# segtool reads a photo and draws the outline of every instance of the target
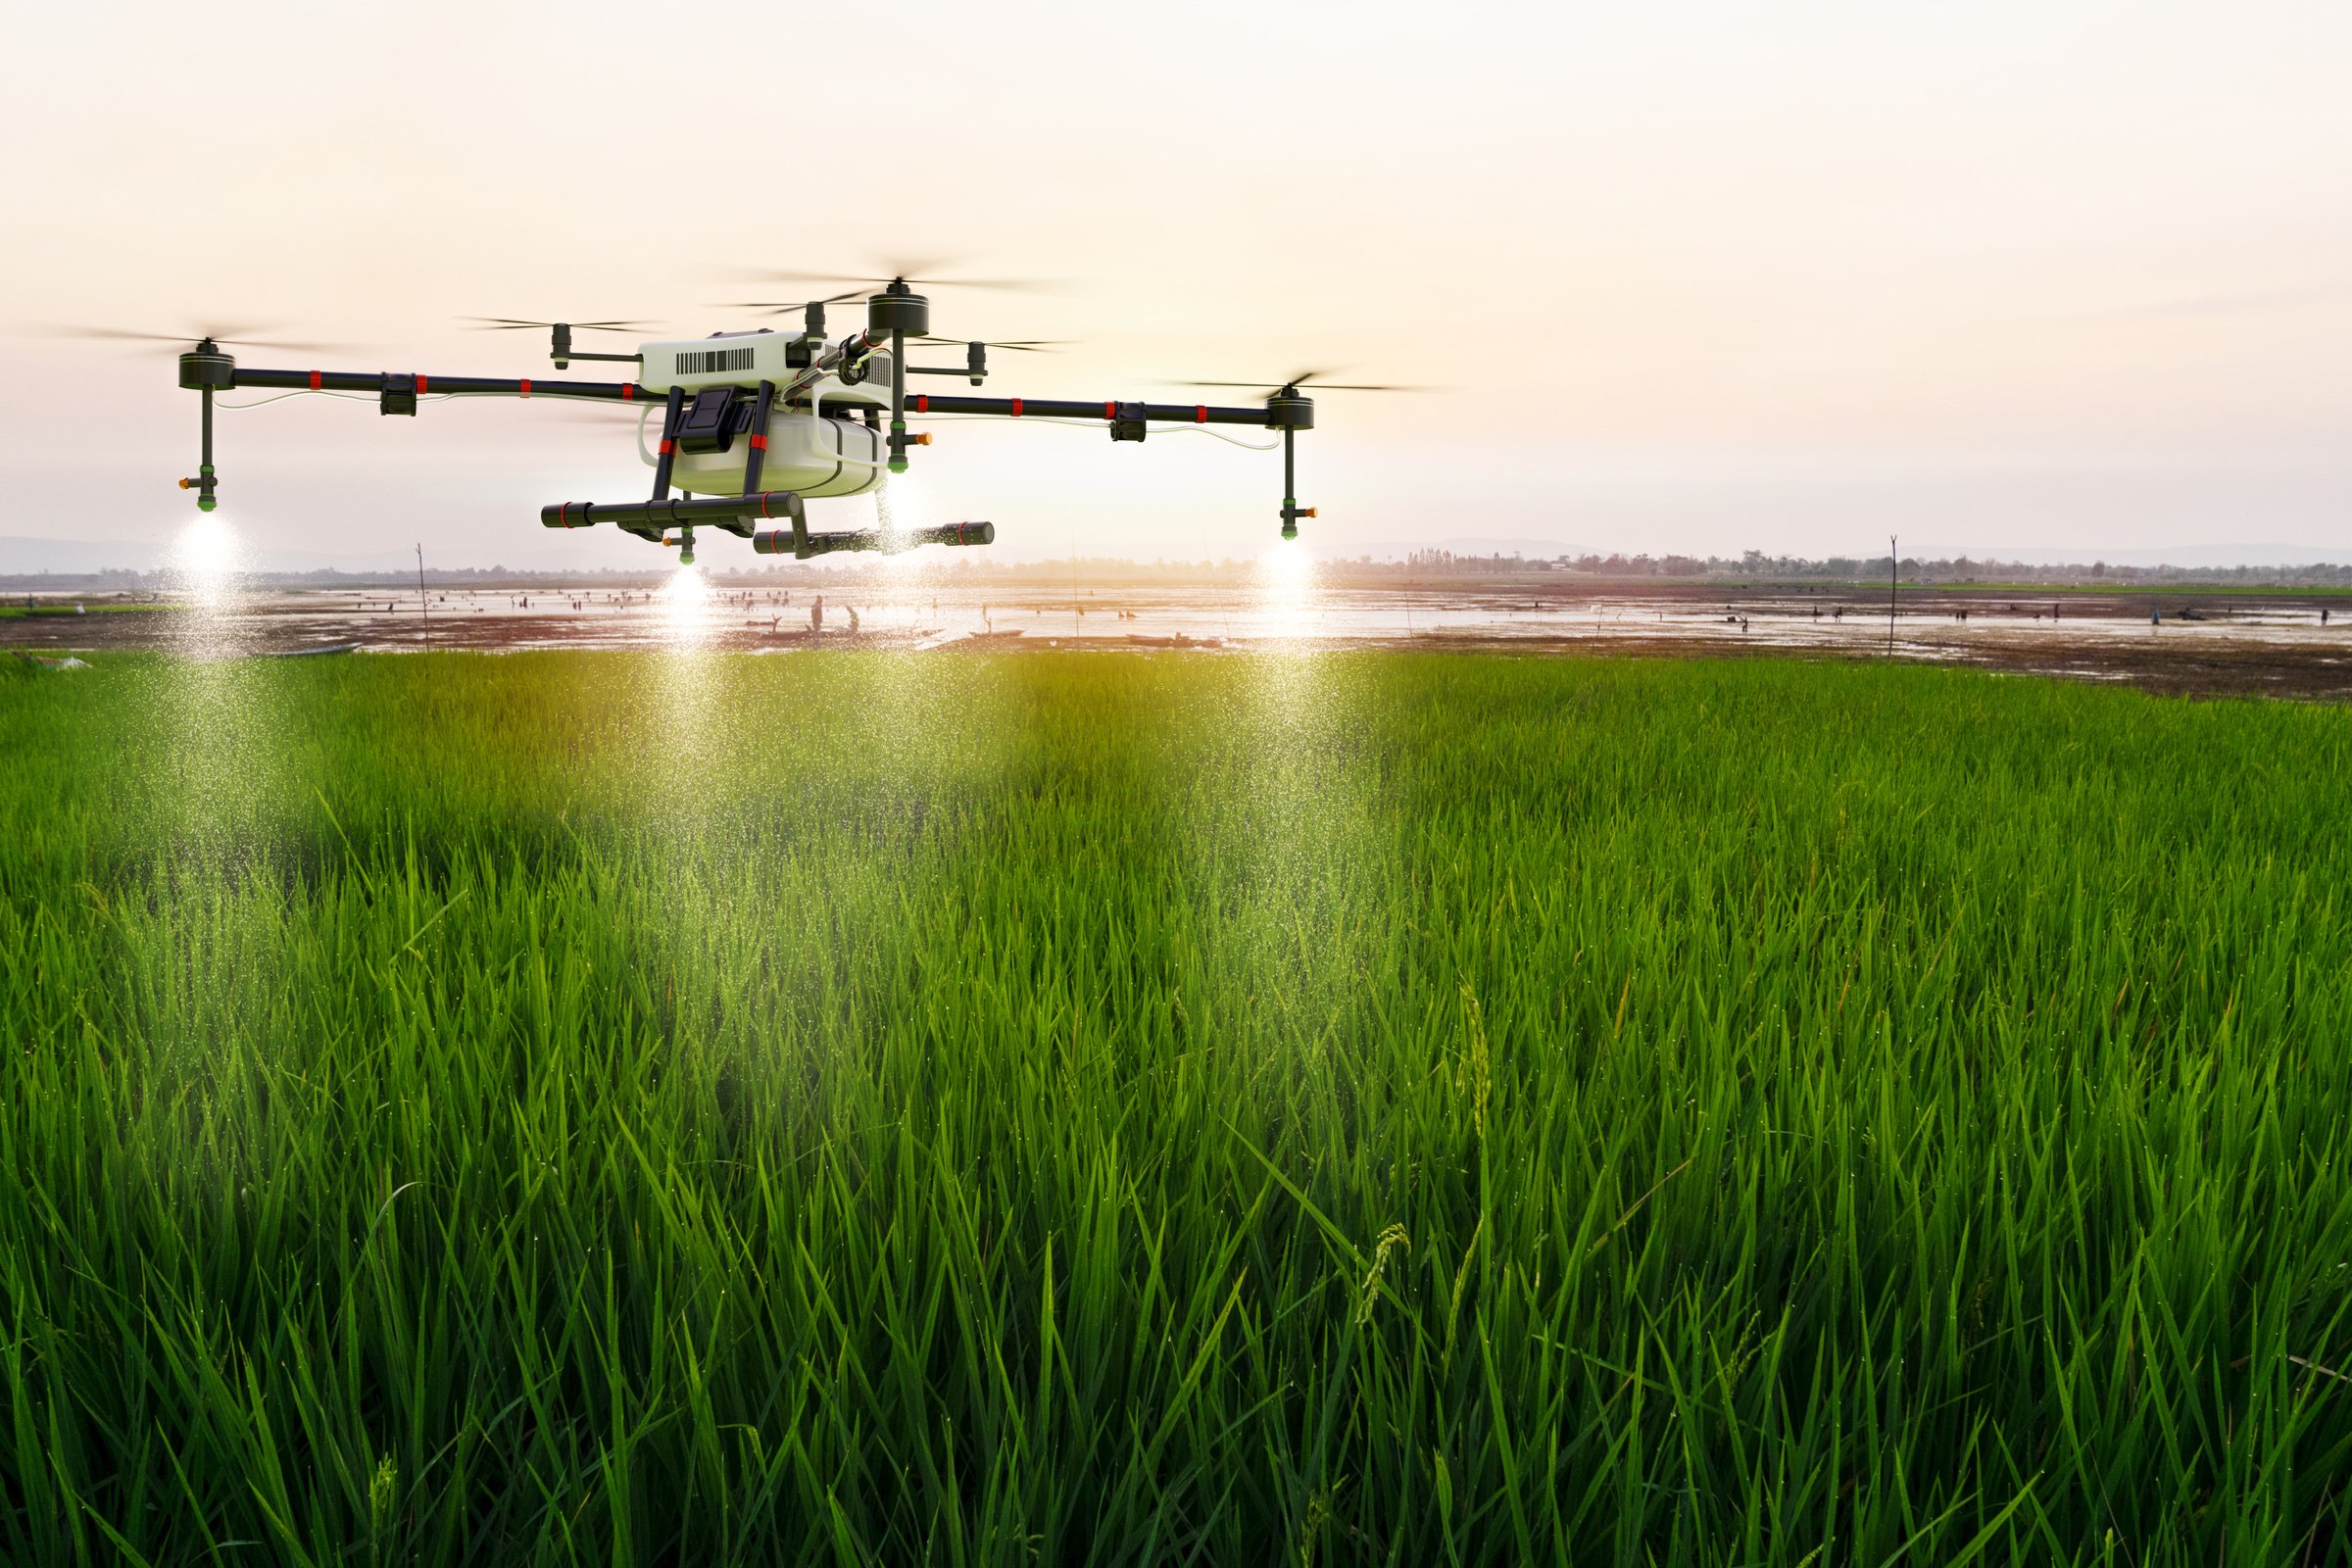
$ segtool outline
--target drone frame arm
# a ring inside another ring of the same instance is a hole
[[[907,397],[907,413],[918,416],[928,414],[1018,417],[1027,416],[1103,420],[1106,424],[1138,419],[1177,423],[1220,424],[1287,428],[1269,409],[1122,402],[1117,400],[1083,401],[917,394]]]
[[[238,366],[231,372],[229,386],[239,389],[301,390],[380,394],[388,390],[409,391],[417,396],[508,396],[525,398],[536,396],[626,402],[650,400],[651,395],[638,383],[446,376],[413,372],[365,372],[270,369]]]
[[[1244,425],[1280,430],[1282,438],[1285,491],[1279,514],[1282,539],[1296,540],[1298,519],[1316,516],[1316,509],[1299,507],[1296,497],[1295,438],[1299,430],[1313,428],[1313,404],[1288,387],[1258,409],[1107,401],[1035,400],[915,394],[909,401],[908,413],[1014,417],[1025,416],[1104,420],[1114,440],[1142,440],[1148,420],[1176,423]]]

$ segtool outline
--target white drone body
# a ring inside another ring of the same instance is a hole
[[[891,367],[888,351],[876,351],[850,371],[856,381],[828,372],[807,389],[808,408],[774,407],[764,429],[767,445],[760,482],[763,488],[794,491],[808,499],[857,496],[875,489],[887,475],[888,444],[879,419],[890,404]],[[801,335],[756,332],[642,343],[643,370],[638,382],[646,392],[664,396],[675,386],[691,397],[707,387],[735,386],[750,394],[762,380],[784,387],[808,372],[788,362],[790,351],[807,343]],[[672,455],[671,482],[690,495],[733,495],[744,490],[754,410],[748,398],[736,416],[740,424],[725,451],[698,453],[681,449]],[[657,408],[649,408],[639,426],[639,452],[648,468],[658,466],[660,458],[646,438]]]

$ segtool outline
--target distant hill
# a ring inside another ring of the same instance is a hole
[[[59,539],[0,535],[0,575],[44,573],[78,574],[110,570],[147,570],[159,564],[159,547],[134,542]]]
[[[0,579],[45,573],[80,575],[119,570],[153,571],[170,566],[168,542],[46,538],[26,536],[0,536]],[[370,574],[412,572],[416,568],[414,554],[400,549],[361,552],[260,550],[240,565],[257,572],[301,572],[328,570]],[[494,561],[521,569],[541,567],[560,570],[577,564],[558,548],[509,547],[512,541],[503,541]],[[428,550],[428,564],[453,566],[494,564],[439,561]]]

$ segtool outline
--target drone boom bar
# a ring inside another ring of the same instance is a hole
[[[719,526],[749,538],[755,521],[803,517],[803,499],[792,491],[767,491],[744,495],[615,503],[563,503],[542,507],[542,523],[549,528],[582,528],[608,522],[629,531],[669,527]]]
[[[236,367],[230,384],[237,388],[380,393],[387,389],[408,390],[419,395],[555,397],[621,402],[654,401],[644,388],[635,383],[445,376],[407,372],[359,372],[269,369]]]
[[[913,394],[907,398],[907,413],[918,416],[925,414],[1098,419],[1112,422],[1133,417],[1165,422],[1226,424],[1278,427],[1273,414],[1266,408],[1233,408],[1193,405],[1120,403],[1115,400],[1089,401],[995,398]]]

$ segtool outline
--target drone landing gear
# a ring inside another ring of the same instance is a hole
[[[754,414],[749,433],[743,493],[749,495],[759,492],[767,447],[767,431],[775,397],[775,386],[772,381],[763,379],[758,385]]]
[[[685,398],[684,388],[672,385],[667,394],[655,472],[651,500],[656,503],[668,501],[679,425]]]

